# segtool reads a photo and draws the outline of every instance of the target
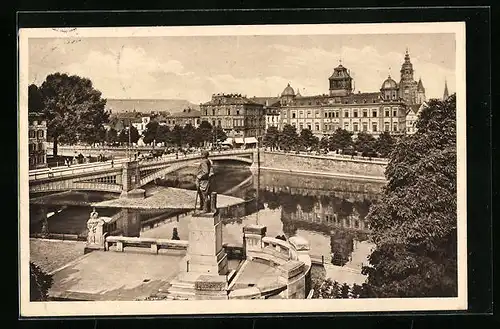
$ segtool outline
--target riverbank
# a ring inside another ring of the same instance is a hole
[[[261,169],[283,172],[323,176],[339,178],[346,178],[362,180],[385,181],[385,169],[388,161],[379,159],[354,159],[324,156],[322,155],[311,155],[287,153],[279,153],[263,151],[260,154],[259,164]],[[256,168],[258,164],[254,163],[252,167]]]

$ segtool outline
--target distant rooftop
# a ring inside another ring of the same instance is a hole
[[[187,108],[197,109],[200,107],[196,104],[194,104],[186,100],[178,99],[107,99],[106,108],[112,110],[112,113],[124,112],[128,111],[130,112],[134,111],[139,112],[148,113],[152,111],[159,111],[180,112]]]

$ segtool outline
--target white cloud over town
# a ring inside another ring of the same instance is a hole
[[[336,42],[336,36],[331,36],[331,42],[325,37],[316,41],[299,36],[289,36],[285,39],[254,36],[241,37],[198,37],[175,39],[166,37],[161,39],[135,38],[101,38],[66,40],[62,39],[42,39],[30,40],[30,56],[29,71],[30,83],[41,84],[48,74],[58,72],[80,75],[91,79],[106,98],[180,98],[196,103],[208,101],[213,93],[239,93],[249,96],[277,96],[288,83],[305,95],[328,93],[328,78],[339,61],[350,70],[354,78],[356,89],[363,92],[377,91],[389,73],[398,82],[405,49],[405,44],[398,44],[388,47],[388,35],[377,44],[377,40],[363,43],[355,40],[351,42]],[[442,97],[445,78],[451,93],[455,90],[455,61],[450,62],[439,52],[432,52],[431,48],[437,44],[444,49],[443,42],[437,39],[427,46],[415,43],[410,50],[411,59],[415,70],[415,79],[422,78],[428,97]],[[454,57],[454,42],[447,42],[445,52]]]

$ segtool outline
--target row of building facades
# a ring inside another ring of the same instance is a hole
[[[232,138],[239,137],[262,137],[270,126],[280,129],[287,124],[296,127],[298,134],[304,129],[310,129],[317,137],[329,136],[337,129],[342,128],[355,134],[363,132],[377,136],[385,131],[395,135],[413,134],[418,114],[425,104],[426,98],[425,89],[421,78],[417,82],[414,78],[414,70],[407,50],[401,67],[399,83],[395,81],[390,75],[383,81],[379,90],[374,92],[355,92],[354,82],[349,69],[339,64],[328,79],[328,94],[304,96],[296,92],[289,83],[278,97],[247,97],[240,94],[214,94],[208,102],[200,104],[200,110],[188,108],[180,112],[164,114],[159,113],[149,116],[145,115],[127,118],[113,118],[107,128],[112,127],[118,131],[132,124],[142,135],[151,119],[169,127],[191,125],[196,128],[205,120],[213,126],[218,125]],[[29,136],[30,169],[38,168],[46,166],[46,158],[43,143],[46,139],[47,129],[45,121],[30,119]],[[449,97],[446,83],[443,98]]]
[[[295,127],[298,133],[304,129],[310,129],[317,137],[328,136],[341,127],[355,135],[359,132],[365,132],[376,136],[385,131],[395,135],[415,133],[415,123],[419,112],[427,99],[422,79],[414,80],[414,70],[407,50],[400,70],[400,78],[398,83],[389,75],[382,83],[378,91],[372,92],[355,92],[354,82],[349,69],[339,64],[328,79],[329,94],[304,96],[296,92],[289,83],[278,97],[247,97],[240,94],[214,94],[208,102],[200,104],[200,110],[190,109],[163,116],[144,116],[134,119],[130,122],[141,134],[152,119],[172,128],[176,125],[183,126],[190,124],[196,128],[205,120],[213,126],[217,125],[224,129],[229,137],[258,137],[264,135],[266,130],[273,126],[281,130],[286,123]],[[117,130],[122,129],[123,119],[114,126]],[[448,96],[446,81],[444,97]]]

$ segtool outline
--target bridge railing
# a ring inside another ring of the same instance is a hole
[[[71,167],[58,169],[46,170],[34,172],[29,172],[29,180],[47,179],[52,178],[84,173],[102,171],[106,169],[116,169],[117,165],[116,163],[112,165],[110,164],[105,164],[99,163],[101,164],[82,165],[78,166],[76,165]]]

